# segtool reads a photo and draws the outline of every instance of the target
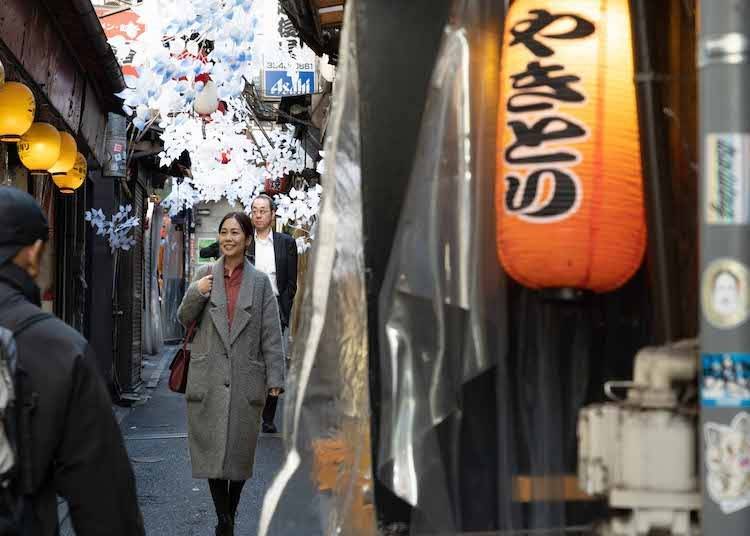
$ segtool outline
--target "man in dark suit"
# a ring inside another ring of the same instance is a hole
[[[297,288],[297,248],[295,240],[290,236],[284,233],[277,233],[273,231],[276,215],[275,205],[271,197],[263,194],[255,199],[251,206],[253,223],[255,230],[255,235],[250,247],[249,255],[254,261],[255,268],[269,275],[275,293],[279,304],[280,319],[285,342],[290,321],[292,308]],[[277,433],[274,421],[278,397],[268,395],[263,413],[263,424],[262,429],[264,433]]]

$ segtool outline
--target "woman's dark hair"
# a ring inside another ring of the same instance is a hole
[[[243,212],[231,212],[226,214],[221,221],[219,228],[219,234],[225,222],[229,219],[233,218],[237,221],[244,233],[246,238],[251,238],[254,236],[254,232],[251,218]]]

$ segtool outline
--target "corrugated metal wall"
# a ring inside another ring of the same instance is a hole
[[[132,315],[131,377],[135,385],[141,381],[141,371],[143,356],[143,340],[142,325],[144,310],[144,260],[145,256],[144,243],[144,226],[146,211],[146,192],[142,185],[136,181],[134,191],[134,215],[140,219],[141,225],[134,230],[134,237],[136,241],[132,254]]]
[[[121,393],[133,392],[141,383],[142,351],[142,323],[144,303],[144,287],[143,283],[144,255],[143,228],[146,198],[145,189],[141,183],[133,180],[128,191],[121,187],[120,198],[120,205],[132,205],[133,209],[132,215],[140,218],[141,225],[135,228],[132,235],[137,244],[128,251],[119,251],[118,256],[115,321],[117,357],[115,385]]]

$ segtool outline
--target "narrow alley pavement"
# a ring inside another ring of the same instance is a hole
[[[168,387],[169,363],[178,347],[168,345],[160,356],[151,356],[144,371],[145,393],[151,397],[129,410],[120,423],[137,480],[139,500],[148,535],[161,536],[205,536],[213,534],[216,521],[207,481],[192,479],[188,448],[186,414],[183,396],[170,391]],[[280,434],[262,434],[257,448],[254,478],[245,487],[238,513],[236,535],[256,535],[263,498],[282,462],[283,448]],[[282,410],[280,404],[276,422],[280,429]]]

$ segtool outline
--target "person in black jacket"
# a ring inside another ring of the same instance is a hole
[[[87,341],[65,323],[49,315],[21,332],[15,339],[20,373],[24,376],[25,391],[33,394],[29,429],[31,446],[19,450],[20,464],[30,470],[21,489],[30,507],[26,510],[23,536],[53,536],[58,534],[57,494],[67,500],[76,536],[140,536],[144,534],[143,520],[138,505],[133,473],[119,428],[113,415],[110,398]],[[12,187],[0,187],[0,326],[12,331],[30,318],[40,315],[40,291],[33,279],[39,275],[41,258],[49,234],[47,221],[41,209],[31,196]]]
[[[255,267],[269,275],[278,301],[280,318],[285,341],[287,336],[286,331],[290,323],[292,307],[297,289],[297,271],[298,259],[296,242],[292,237],[284,233],[277,233],[273,231],[276,215],[275,204],[270,196],[262,194],[253,201],[251,207],[254,230],[254,238],[249,248],[249,255],[253,260]],[[268,395],[263,413],[263,425],[262,429],[264,433],[277,433],[274,421],[278,397]]]

